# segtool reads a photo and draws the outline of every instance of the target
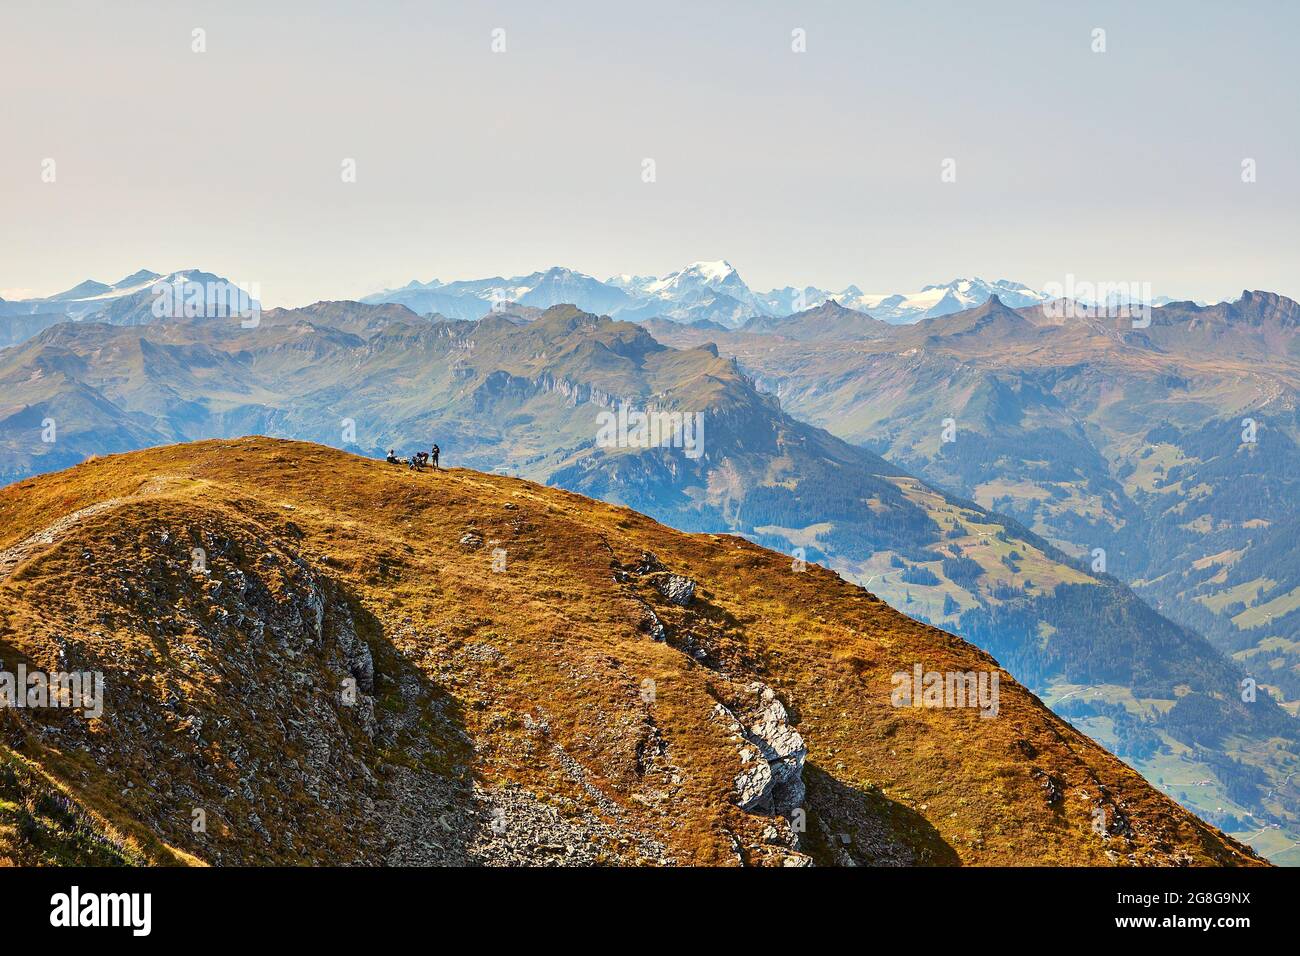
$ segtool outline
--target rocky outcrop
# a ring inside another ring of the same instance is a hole
[[[679,607],[688,607],[694,598],[696,583],[690,578],[673,573],[651,552],[644,551],[638,563],[629,567],[621,566],[612,561],[614,581],[627,585],[636,580],[649,582],[658,593],[672,604]],[[662,620],[646,599],[634,593],[632,597],[641,605],[643,613],[642,628],[657,640],[667,640],[667,629]],[[695,648],[688,648],[693,655],[699,657],[701,653]]]
[[[616,580],[621,575],[625,581],[629,573],[651,582],[657,591],[672,604],[683,607],[690,606],[696,589],[696,582],[685,576],[673,573],[661,562],[654,553],[647,551],[642,553],[641,560],[629,571],[616,573]]]
[[[770,763],[765,759],[761,751],[748,737],[743,726],[734,713],[723,704],[719,703],[714,708],[712,719],[721,722],[736,743],[742,769],[735,779],[733,797],[736,803],[742,810],[753,811],[763,810],[770,803],[772,791],[772,775]]]
[[[732,709],[721,703],[714,708],[714,719],[722,722],[736,740],[742,768],[735,781],[735,801],[742,809],[788,817],[803,805],[805,790],[802,774],[807,752],[804,740],[790,723],[787,711],[773,690],[760,682],[753,682],[742,689],[739,702]]]
[[[696,585],[691,579],[675,574],[668,574],[657,579],[655,583],[656,589],[668,600],[672,603],[679,606],[688,606],[692,601]]]
[[[741,767],[734,781],[734,801],[744,810],[788,817],[803,805],[806,792],[802,776],[807,749],[803,738],[792,725],[785,707],[773,689],[758,681],[734,684],[733,699],[715,706],[712,716],[735,741]],[[688,608],[695,597],[696,581],[673,572],[652,552],[644,551],[636,564],[630,567],[615,567],[615,580],[628,583],[634,580],[648,581],[665,600],[678,607]],[[666,639],[667,631],[662,620],[643,599],[639,598],[647,618],[646,629],[658,640]],[[684,637],[681,647],[695,659],[708,662],[709,656],[689,638]]]

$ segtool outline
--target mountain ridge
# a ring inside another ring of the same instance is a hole
[[[81,719],[7,710],[0,761],[38,770],[45,783],[10,783],[62,794],[72,824],[41,816],[12,831],[0,812],[0,854],[38,863],[113,846],[126,862],[305,863],[997,864],[1255,864],[1255,855],[1158,793],[1132,771],[1060,720],[1003,672],[998,713],[895,706],[889,675],[912,666],[980,671],[997,665],[968,643],[899,615],[868,593],[815,566],[794,573],[788,559],[733,537],[681,534],[631,511],[523,481],[461,470],[421,474],[306,443],[250,438],[172,446],[106,457],[0,490],[0,554],[61,520],[63,526],[0,575],[0,652],[36,665],[102,669],[112,693],[94,737],[107,760],[85,757]],[[755,701],[802,768],[801,807],[746,808],[753,746],[729,721]],[[689,597],[665,587],[666,568],[692,584]],[[794,828],[795,809],[807,810],[807,827]]]

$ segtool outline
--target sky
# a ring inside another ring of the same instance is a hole
[[[559,264],[604,278],[620,272],[661,275],[697,260],[726,258],[756,290],[792,284],[893,293],[969,275],[1029,283],[1149,282],[1154,295],[1216,300],[1259,288],[1300,297],[1300,98],[1294,55],[1300,5],[1291,2],[955,3],[682,2],[244,2],[3,0],[0,12],[0,298],[53,294],[88,278],[112,282],[138,270],[204,269],[253,286],[268,307],[352,298],[410,281],[521,274]]]

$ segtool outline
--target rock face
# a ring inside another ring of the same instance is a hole
[[[802,775],[807,752],[803,737],[790,725],[787,711],[773,690],[760,682],[754,682],[744,687],[739,703],[732,709],[720,703],[715,707],[714,718],[723,722],[737,742],[742,768],[735,781],[735,798],[738,806],[745,810],[770,813],[788,817],[803,805],[806,793]]]
[[[715,707],[712,715],[713,719],[721,723],[735,742],[742,766],[734,781],[734,800],[741,809],[748,811],[758,811],[770,806],[773,780],[770,763],[765,759],[761,750],[748,738],[743,725],[732,711],[719,702]]]
[[[671,603],[680,607],[690,606],[696,590],[696,582],[685,576],[673,573],[662,563],[654,553],[646,551],[642,553],[640,561],[629,570],[623,570],[616,574],[617,580],[620,573],[624,579],[629,574],[651,581],[658,592]]]
[[[687,606],[691,603],[696,586],[694,581],[679,575],[670,574],[656,581],[656,586],[662,595],[672,603],[679,606]]]
[[[754,682],[745,689],[752,695],[749,708],[741,714],[747,719],[748,738],[757,746],[770,767],[772,780],[771,798],[774,811],[783,816],[804,804],[805,790],[802,776],[807,750],[803,737],[790,725],[787,711],[772,689],[761,683]]]

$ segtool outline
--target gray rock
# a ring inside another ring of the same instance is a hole
[[[787,816],[802,805],[806,791],[802,776],[807,750],[803,737],[789,724],[788,713],[772,689],[758,681],[744,687],[744,697],[734,712],[719,702],[713,713],[714,719],[722,721],[736,742],[741,761],[741,771],[735,779],[735,802],[746,811],[769,812]]]
[[[679,606],[688,606],[692,601],[696,586],[693,580],[679,575],[672,574],[659,578],[655,583],[657,590],[668,600],[672,603]]]
[[[775,808],[780,813],[786,813],[803,804],[805,793],[802,772],[808,749],[801,735],[790,725],[787,711],[772,689],[756,681],[745,689],[754,696],[753,708],[747,712],[749,738],[760,750],[771,767]]]

